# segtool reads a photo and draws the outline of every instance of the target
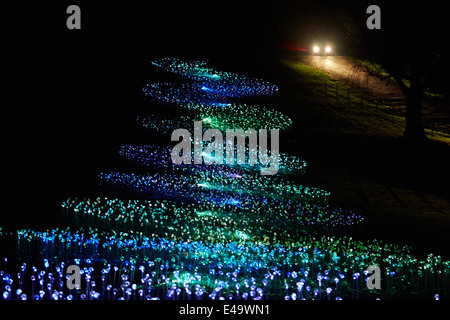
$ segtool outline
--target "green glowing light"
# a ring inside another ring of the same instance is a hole
[[[209,184],[205,183],[198,183],[197,186],[199,187],[203,187],[208,188],[211,186]]]
[[[215,214],[214,212],[210,211],[204,211],[198,212],[200,211],[195,211],[196,214],[200,216],[214,216]]]
[[[250,236],[243,232],[238,230],[238,231],[235,232],[235,235],[239,238],[243,240],[247,240],[250,239]]]

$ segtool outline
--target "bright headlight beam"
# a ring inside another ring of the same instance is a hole
[[[318,47],[317,45],[313,47],[313,49],[314,53],[318,53],[320,50],[319,45]]]
[[[325,52],[328,53],[332,52],[331,51],[331,47],[329,46],[328,46],[325,48]]]

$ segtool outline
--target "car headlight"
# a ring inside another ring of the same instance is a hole
[[[313,48],[313,52],[316,53],[318,53],[320,50],[319,46],[315,45]]]
[[[325,51],[327,53],[331,53],[332,50],[330,46],[326,46]]]

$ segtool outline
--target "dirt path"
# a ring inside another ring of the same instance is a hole
[[[391,80],[389,83],[387,80],[382,81],[378,78],[369,74],[365,68],[357,65],[350,59],[344,56],[324,56],[304,55],[302,58],[302,62],[329,74],[333,77],[367,93],[372,96],[386,100],[404,100],[404,96],[403,93],[395,81]]]
[[[343,56],[326,56],[302,55],[300,58],[301,62],[320,70],[356,89],[365,93],[371,97],[380,100],[384,105],[392,106],[396,115],[404,116],[406,112],[405,98],[403,93],[395,80],[381,80],[377,77],[370,74],[365,67],[357,64],[350,58]],[[446,133],[450,133],[450,101],[443,97],[439,98],[433,97],[424,97],[423,104],[423,111],[424,123],[427,128]]]

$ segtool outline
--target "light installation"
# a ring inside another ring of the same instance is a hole
[[[295,300],[385,299],[435,299],[448,298],[450,285],[450,262],[431,254],[422,260],[415,258],[410,247],[386,243],[378,240],[357,240],[353,235],[363,228],[364,219],[361,215],[330,205],[330,192],[291,181],[305,172],[306,162],[294,156],[282,154],[279,177],[261,177],[252,168],[236,165],[173,165],[168,154],[170,147],[151,145],[122,145],[118,154],[139,172],[103,172],[98,175],[102,185],[126,191],[138,199],[131,200],[101,197],[93,198],[70,198],[62,203],[62,220],[71,226],[44,230],[21,229],[14,232],[0,228],[0,247],[17,249],[16,259],[5,255],[0,259],[0,300],[255,300],[272,299]],[[167,58],[152,62],[156,66],[180,77],[190,84],[181,84],[169,95],[166,86],[157,101],[173,104],[179,108],[199,112],[182,118],[154,115],[139,117],[138,123],[150,130],[168,133],[181,123],[191,122],[192,117],[203,116],[204,122],[221,127],[245,124],[235,112],[245,105],[227,99],[275,94],[279,88],[267,82],[209,68],[206,62]],[[382,266],[384,284],[382,290],[370,290],[365,286],[370,276],[366,268],[370,265]],[[81,289],[70,289],[65,285],[67,265],[77,265],[82,272]],[[291,123],[278,112],[270,113],[271,124],[289,127]],[[251,125],[258,128],[258,115],[255,111]],[[155,86],[147,94],[156,96]]]
[[[167,85],[164,89],[150,91],[147,86],[145,91],[146,95],[150,100],[154,101],[178,106],[185,109],[192,110],[190,114],[187,113],[181,114],[179,121],[192,123],[196,120],[204,120],[205,124],[212,128],[221,129],[235,129],[239,128],[245,130],[249,128],[257,129],[264,128],[287,130],[292,124],[292,120],[278,111],[266,107],[234,102],[225,103],[221,102],[220,103],[210,101],[201,103],[196,101],[202,98],[194,98],[190,96],[183,95],[171,85]]]
[[[278,87],[270,82],[237,74],[230,72],[221,71],[207,66],[208,61],[189,61],[173,58],[165,58],[151,62],[153,65],[164,70],[175,74],[189,80],[193,80],[200,88],[203,92],[220,94],[222,97],[239,98],[255,96],[260,96],[275,95],[278,91]]]
[[[179,171],[189,172],[198,171],[222,171],[225,176],[237,178],[245,173],[258,173],[263,165],[259,163],[255,165],[231,163],[204,165],[174,165],[171,158],[171,148],[166,146],[150,145],[131,145],[127,144],[120,147],[119,154],[130,163],[148,168]],[[307,165],[305,161],[296,156],[289,155],[285,153],[280,153],[279,158],[279,170],[277,175],[299,175],[305,173]],[[237,150],[237,145],[235,145],[235,155]]]

